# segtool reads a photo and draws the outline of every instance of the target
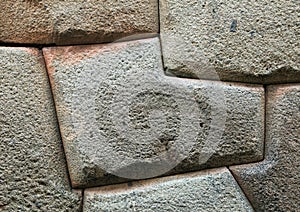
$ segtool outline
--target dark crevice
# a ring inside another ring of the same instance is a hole
[[[164,66],[165,68],[163,53],[162,47],[163,49],[162,45],[161,36],[159,33],[159,39],[160,47],[161,57],[161,61],[162,65],[161,63],[163,70],[163,74],[166,75],[166,72]]]
[[[161,1],[157,0],[158,8],[158,31],[159,35],[161,31],[161,27],[160,23],[161,19],[160,14],[160,2]]]
[[[52,88],[52,86],[50,80],[46,63],[44,55],[42,50],[40,50],[42,56],[43,64],[45,68],[46,73],[48,78],[48,81],[50,92],[51,95],[54,108],[55,117],[56,119],[56,123],[58,127],[58,135],[61,142],[61,146],[63,151],[63,154],[66,165],[66,170],[69,183],[70,191],[72,187],[71,180],[69,170],[69,166],[67,161],[65,149],[64,147],[62,138],[61,133],[61,128],[59,122],[58,116],[57,113],[57,106],[54,98],[54,94]]]
[[[231,174],[233,178],[237,184],[244,195],[248,201],[251,206],[253,210],[253,211],[257,212],[256,211],[251,201],[250,200],[249,196],[248,195],[240,184],[238,180],[236,178],[234,174],[228,166],[227,168]]]
[[[141,33],[139,34],[134,34],[125,36],[115,40],[116,41],[98,42],[95,43],[91,42],[83,43],[79,44],[77,43],[71,44],[73,43],[67,44],[59,44],[59,45],[55,43],[47,44],[42,44],[24,43],[9,43],[1,42],[0,40],[0,47],[21,47],[36,48],[40,49],[48,47],[57,47],[76,46],[81,46],[96,45],[107,44],[116,43],[133,41],[146,39],[150,38],[159,37],[159,33]]]
[[[161,59],[163,71],[164,75],[166,73],[165,71],[165,67],[163,53],[162,41],[161,36],[161,26],[160,22],[161,24],[160,8],[160,2],[161,1],[157,0],[158,4],[158,25],[159,35],[158,33],[159,38],[160,50],[161,55]]]
[[[281,85],[290,84],[291,86],[295,84],[295,85],[300,83],[300,81],[292,82],[286,81],[282,81],[284,82],[270,83],[263,84],[265,87],[273,85]]]
[[[273,83],[267,83],[248,81],[228,80],[222,79],[218,80],[214,79],[198,78],[195,77],[190,74],[182,75],[174,75],[174,72],[170,71],[167,67],[164,66],[165,75],[169,77],[173,77],[177,78],[194,80],[209,81],[215,81],[229,83],[247,84],[256,85],[270,86],[271,85],[278,85],[291,84],[291,85],[295,84],[299,84],[300,82],[300,81],[294,81],[296,82],[289,81],[285,81]],[[163,59],[163,54],[162,57]]]
[[[263,160],[265,159],[266,149],[266,141],[267,143],[266,139],[267,135],[266,136],[267,132],[267,110],[268,96],[267,85],[264,85],[264,128],[263,133],[264,131],[263,150]]]
[[[36,48],[40,49],[40,50],[45,47],[49,47],[56,46],[55,44],[37,44],[27,43],[29,44],[23,43],[1,43],[0,41],[0,47],[21,47]]]
[[[84,208],[84,189],[82,189],[81,192],[81,197],[80,210],[81,211],[83,212]]]

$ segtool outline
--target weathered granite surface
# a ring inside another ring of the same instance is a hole
[[[99,211],[253,211],[250,205],[229,171],[226,169],[212,170],[168,177],[145,181],[139,181],[131,183],[87,189],[85,190],[84,207],[84,211],[94,212]]]
[[[260,163],[231,167],[231,169],[257,211],[300,211],[300,121],[300,84],[289,84],[285,85],[268,86],[267,113],[266,150],[265,160]]]
[[[14,1],[0,0],[0,6],[1,10],[0,17],[0,42],[12,43],[53,44],[63,45],[70,44],[97,43],[110,42],[133,34],[148,33],[158,33],[158,2],[154,0],[101,1],[93,0],[86,1],[82,0],[71,0],[67,1],[55,0],[32,0]]]
[[[45,48],[44,53],[57,108],[59,122],[73,186],[82,187],[108,184],[135,179],[144,179],[164,174],[173,169],[170,173],[197,170],[209,167],[215,167],[256,161],[261,160],[263,155],[264,93],[262,86],[179,79],[164,76],[161,63],[161,58],[158,38],[112,44],[102,45]]]
[[[60,211],[77,211],[80,206],[79,196],[71,192],[70,184],[69,184],[63,151],[60,137],[47,74],[45,68],[41,54],[37,49],[27,48],[0,47],[0,147],[0,211]]]
[[[300,17],[299,15],[300,1],[288,1],[284,0],[268,1],[244,0],[239,1],[231,0],[208,1],[190,0],[160,0],[161,34],[165,68],[170,72],[175,75],[192,77],[204,79],[213,79],[218,78],[222,80],[269,84],[273,83],[300,82],[300,47],[299,41],[300,31]],[[210,73],[214,70],[218,73],[218,77]]]

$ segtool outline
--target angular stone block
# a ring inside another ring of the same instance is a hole
[[[279,0],[270,2],[266,1],[244,0],[237,2],[234,0],[209,1],[189,0],[160,0],[161,33],[165,67],[167,71],[180,76],[186,76],[204,79],[219,78],[226,81],[233,81],[259,83],[271,83],[300,82],[300,53],[299,36],[300,30],[298,10],[300,6],[300,1],[291,1]],[[216,75],[211,73],[215,71]]]
[[[64,45],[69,44],[96,43],[110,42],[128,36],[135,34],[148,33],[158,33],[158,4],[156,0],[103,1],[91,0],[90,1],[76,0],[67,1],[55,0],[37,0],[13,1],[0,0],[0,7],[2,11],[0,15],[0,42],[17,43],[52,44]]]
[[[82,187],[108,184],[136,179],[150,178],[155,176],[181,172],[261,160],[263,155],[264,93],[262,86],[180,79],[164,76],[162,67],[159,38],[153,38],[135,41],[102,45],[47,48],[43,50],[56,103],[59,122],[73,187]]]
[[[300,203],[300,141],[300,84],[290,84],[285,85],[268,86],[267,113],[266,150],[265,160],[260,163],[230,167],[233,172],[257,211],[299,211]]]
[[[126,184],[108,186],[96,188],[86,189],[84,197],[84,211],[167,211],[254,211],[232,176],[227,169],[219,169],[189,174],[160,178],[146,181],[139,181]]]
[[[0,211],[78,211],[80,204],[79,198],[76,194],[72,193],[68,179],[62,144],[60,137],[49,83],[47,74],[41,53],[37,49],[27,48],[0,47],[0,65],[1,69],[0,76]]]

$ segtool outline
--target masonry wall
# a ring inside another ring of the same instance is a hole
[[[100,1],[24,0],[15,2],[0,0],[0,211],[300,211],[300,2],[284,0],[272,1],[233,1],[155,0]]]

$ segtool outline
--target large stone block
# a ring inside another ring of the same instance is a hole
[[[60,137],[50,88],[47,75],[41,54],[38,49],[24,48],[0,47],[0,159],[0,211],[77,211],[80,206],[79,197],[71,191]]]
[[[290,84],[285,85],[268,86],[267,113],[266,150],[265,160],[260,163],[230,167],[257,211],[299,211],[300,203],[300,118],[300,84]]]
[[[56,104],[62,137],[66,152],[73,187],[82,187],[109,184],[134,179],[148,178],[160,175],[201,169],[209,167],[216,167],[233,164],[237,164],[261,160],[263,155],[264,97],[263,86],[236,84],[182,79],[167,77],[163,74],[159,40],[157,38],[103,45],[45,48],[44,53]]]
[[[160,178],[146,181],[141,181],[125,184],[108,186],[96,188],[86,189],[84,197],[84,211],[94,212],[99,211],[254,211],[232,176],[227,169],[219,169],[189,174]]]
[[[241,1],[229,0],[210,1],[199,0],[160,0],[161,33],[165,67],[167,71],[180,76],[186,76],[204,79],[219,78],[228,81],[237,81],[257,83],[300,82],[300,51],[299,38],[300,32],[299,1],[289,1],[283,0],[271,1],[241,0]],[[213,69],[217,72],[218,76],[210,74]]]
[[[158,33],[158,6],[156,0],[103,1],[91,0],[87,1],[79,0],[64,1],[58,0],[34,0],[12,1],[1,0],[0,3],[1,12],[0,17],[0,42],[19,43],[52,44],[64,45],[69,44],[96,43],[110,42],[130,35],[144,33]]]

